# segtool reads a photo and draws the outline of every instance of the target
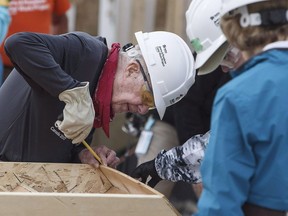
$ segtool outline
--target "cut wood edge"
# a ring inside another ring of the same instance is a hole
[[[165,196],[156,190],[141,182],[131,177],[124,173],[112,168],[105,166],[101,165],[100,168],[101,171],[104,175],[110,182],[113,186],[118,187],[118,188],[131,194],[155,194],[160,196],[161,197],[165,197]],[[127,186],[129,183],[129,189]]]
[[[142,194],[140,195],[149,194],[155,196],[162,199],[166,204],[176,215],[180,215],[178,211],[175,208],[164,195],[147,185],[131,177],[124,173],[112,168],[106,166],[100,165],[99,169],[100,169],[102,173],[103,173],[113,186],[119,188],[120,190],[127,191],[127,193],[132,194]],[[129,185],[129,187],[126,186]]]
[[[0,200],[1,204],[0,209],[2,215],[9,216],[19,215],[20,216],[33,215],[52,216],[50,215],[73,216],[77,216],[81,215],[90,216],[98,215],[105,216],[117,215],[126,216],[173,216],[180,216],[180,214],[176,211],[159,195],[128,194],[106,194],[60,193],[48,193],[44,192],[40,193],[6,192],[0,192]]]

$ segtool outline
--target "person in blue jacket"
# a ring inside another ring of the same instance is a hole
[[[9,25],[11,20],[10,15],[8,10],[9,2],[8,0],[3,0],[1,1],[0,2],[0,44],[2,43],[7,33]],[[3,66],[2,59],[0,56],[0,86],[2,85],[3,79]]]
[[[270,215],[285,216],[288,209],[288,174],[287,169],[288,159],[287,155],[288,149],[288,72],[288,21],[287,17],[288,5],[288,0],[248,0],[244,1],[222,0],[221,27],[228,41],[239,49],[245,59],[245,63],[237,69],[231,72],[232,80],[218,90],[213,106],[211,125],[211,134],[201,169],[204,187],[198,205],[198,211],[194,216],[220,216],[227,215],[231,216]]]

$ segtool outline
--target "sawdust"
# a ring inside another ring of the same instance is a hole
[[[18,163],[19,164],[11,163],[0,163],[0,192],[36,192],[69,193],[112,193],[123,194],[128,193],[113,186],[100,170],[86,165],[77,164],[77,166],[70,164],[46,164],[38,163],[40,164]]]

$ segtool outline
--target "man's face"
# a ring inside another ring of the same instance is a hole
[[[141,65],[138,61],[134,61],[128,65],[124,73],[119,77],[115,78],[116,85],[114,85],[111,106],[114,113],[120,113],[127,112],[143,114],[147,113],[149,109],[154,105],[153,96],[148,88],[144,78],[142,70]]]
[[[127,91],[122,93],[117,100],[113,101],[112,102],[111,106],[113,111],[113,113],[121,113],[126,112],[137,113],[143,115],[147,113],[149,109],[149,107],[143,99],[143,90],[141,87],[140,90],[138,85],[137,88],[133,88],[133,86],[127,86]]]

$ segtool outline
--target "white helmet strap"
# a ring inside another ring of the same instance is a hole
[[[282,25],[286,23],[288,23],[288,10],[283,8],[271,9],[267,10],[263,10],[257,13],[250,13],[249,15],[248,11],[247,6],[243,6],[235,11],[236,13],[240,13],[241,14],[240,23],[241,27],[245,28],[249,26],[265,26]]]

